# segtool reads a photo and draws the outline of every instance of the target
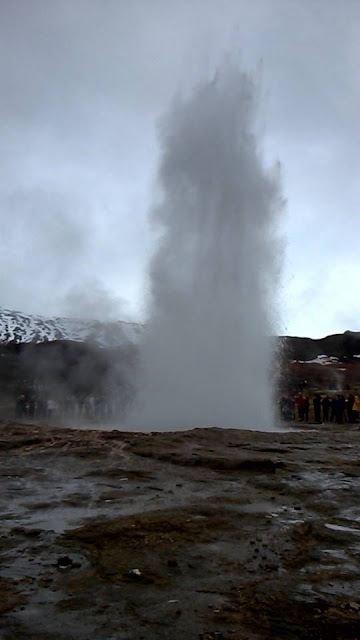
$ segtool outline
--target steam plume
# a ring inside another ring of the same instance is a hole
[[[272,389],[269,381],[272,351],[273,297],[279,271],[279,246],[276,234],[276,221],[281,205],[278,171],[266,172],[255,136],[255,88],[252,78],[227,61],[219,69],[214,80],[198,86],[188,100],[176,99],[160,126],[161,159],[158,175],[160,202],[150,215],[162,234],[159,245],[150,265],[150,293],[149,316],[142,345],[138,398],[128,422],[141,429],[175,429],[206,425],[229,427],[272,428]]]

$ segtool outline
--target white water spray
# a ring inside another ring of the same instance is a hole
[[[252,79],[227,62],[218,71],[214,80],[198,86],[189,99],[175,101],[160,127],[161,157],[158,178],[162,201],[151,214],[162,233],[159,245],[150,265],[150,306],[141,353],[137,397],[128,423],[140,429],[178,429],[212,425],[224,427],[271,428],[273,422],[271,377],[273,304],[279,272],[279,245],[276,234],[276,221],[281,207],[278,168],[271,172],[265,170],[254,133],[255,93]]]

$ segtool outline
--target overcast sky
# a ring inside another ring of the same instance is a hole
[[[0,306],[34,313],[78,315],[99,307],[104,318],[142,318],[146,265],[155,240],[146,218],[152,201],[158,154],[155,124],[177,91],[186,91],[201,77],[211,76],[220,55],[227,50],[239,55],[246,70],[262,67],[260,123],[264,133],[264,154],[268,165],[279,159],[283,168],[283,191],[288,203],[282,221],[286,247],[281,303],[282,331],[294,335],[319,336],[348,329],[360,330],[360,179],[360,0],[53,0],[0,0],[0,244]]]

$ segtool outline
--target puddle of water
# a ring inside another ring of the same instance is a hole
[[[288,524],[303,524],[305,521],[302,519],[290,519],[286,521]]]
[[[46,531],[53,531],[57,533],[63,533],[66,529],[78,526],[87,519],[98,518],[102,516],[105,520],[109,515],[109,511],[105,514],[102,508],[97,509],[93,507],[73,507],[67,508],[62,506],[58,509],[54,509],[50,512],[46,512],[46,514],[33,514],[31,520],[32,527],[41,528]]]
[[[348,581],[343,579],[339,580],[331,579],[331,585],[327,584],[320,584],[316,586],[316,591],[321,594],[328,595],[332,595],[339,596],[342,598],[353,598],[354,600],[358,598],[359,589],[360,583],[359,581]]]
[[[334,474],[324,470],[324,472],[314,471],[300,473],[300,480],[297,484],[308,486],[322,490],[337,489],[343,489],[348,490],[358,485],[358,478],[353,478],[349,479],[341,473]]]
[[[270,513],[273,508],[274,504],[269,502],[263,501],[265,502],[259,502],[241,505],[240,510],[246,513],[261,513],[263,512]]]
[[[329,523],[325,523],[325,527],[332,530],[342,532],[346,532],[358,535],[360,535],[360,529],[352,527],[340,525],[333,524]]]
[[[278,522],[285,525],[295,525],[302,524],[305,522],[303,518],[299,517],[295,517],[302,515],[298,512],[301,510],[288,506],[282,506],[277,509],[270,512],[270,516],[273,518],[278,518]]]
[[[360,524],[360,509],[358,508],[352,508],[350,509],[346,509],[341,511],[341,518],[345,520],[353,521],[358,523],[359,522]]]
[[[335,559],[342,560],[346,560],[347,559],[347,555],[345,551],[337,549],[325,549],[321,552],[334,558]]]
[[[294,518],[278,517],[283,514],[281,514],[276,512],[273,512],[269,515],[274,518],[278,518],[278,522],[282,524],[291,525],[303,524],[305,521],[302,519],[298,518]]]

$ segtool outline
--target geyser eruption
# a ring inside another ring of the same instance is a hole
[[[161,158],[158,175],[160,202],[150,214],[161,232],[160,243],[150,263],[150,293],[149,312],[140,359],[140,373],[137,396],[130,422],[139,429],[178,429],[212,425],[224,427],[271,428],[273,419],[271,386],[273,300],[278,274],[279,245],[276,234],[276,220],[281,207],[278,167],[270,173],[265,169],[254,133],[255,117],[255,88],[252,78],[227,62],[218,71],[214,80],[198,86],[188,100],[177,99],[160,125]]]

